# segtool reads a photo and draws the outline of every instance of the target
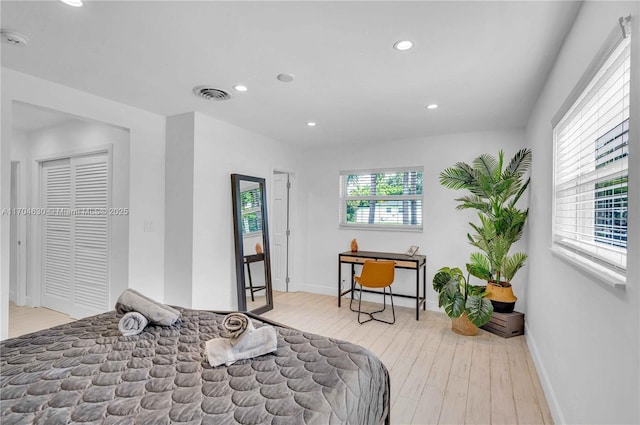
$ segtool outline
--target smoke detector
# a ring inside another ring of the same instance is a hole
[[[12,30],[0,29],[0,36],[2,41],[14,46],[19,47],[23,47],[28,45],[29,40],[27,36],[21,33]]]
[[[194,94],[207,100],[220,101],[229,100],[231,97],[230,93],[223,90],[206,86],[198,86],[193,89]]]

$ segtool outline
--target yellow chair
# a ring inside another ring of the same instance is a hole
[[[360,285],[360,294],[358,306],[358,310],[353,309],[353,298],[352,298],[350,307],[352,311],[358,312],[358,322],[361,324],[374,320],[385,323],[391,324],[395,324],[395,312],[393,302],[393,295],[391,289],[391,285],[394,281],[395,265],[394,261],[381,260],[377,261],[373,260],[368,260],[364,262],[360,276],[354,276],[354,281]],[[375,288],[383,288],[383,309],[371,312],[364,312],[361,310],[362,292],[362,287]],[[387,321],[375,318],[373,315],[385,311],[386,307],[386,289],[388,286],[391,299],[391,304],[393,316],[393,321]],[[360,314],[367,314],[370,318],[361,322]]]

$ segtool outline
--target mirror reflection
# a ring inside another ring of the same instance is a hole
[[[236,255],[236,270],[238,285],[238,310],[243,311],[249,311],[259,313],[272,309],[272,300],[268,236],[267,227],[265,180],[261,178],[232,174],[232,190],[234,209],[234,220]]]

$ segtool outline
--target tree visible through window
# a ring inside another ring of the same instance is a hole
[[[241,192],[241,205],[242,227],[242,233],[244,234],[263,231],[262,230],[261,198],[260,187]]]
[[[376,170],[369,172],[363,171],[341,172],[341,217],[340,224],[344,226],[380,227],[403,229],[411,228],[422,229],[422,168],[401,170]]]

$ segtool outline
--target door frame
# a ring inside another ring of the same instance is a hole
[[[15,231],[16,241],[10,241],[10,279],[13,274],[12,269],[15,268],[16,284],[13,301],[19,306],[25,305],[26,301],[26,275],[27,271],[26,240],[26,215],[12,212],[11,216],[11,220],[15,220],[10,225],[10,234]],[[20,160],[11,160],[11,174],[10,189],[12,193],[10,196],[10,209],[22,208],[23,198],[22,190],[23,180],[22,173],[23,165]],[[15,189],[15,198],[13,193]]]

